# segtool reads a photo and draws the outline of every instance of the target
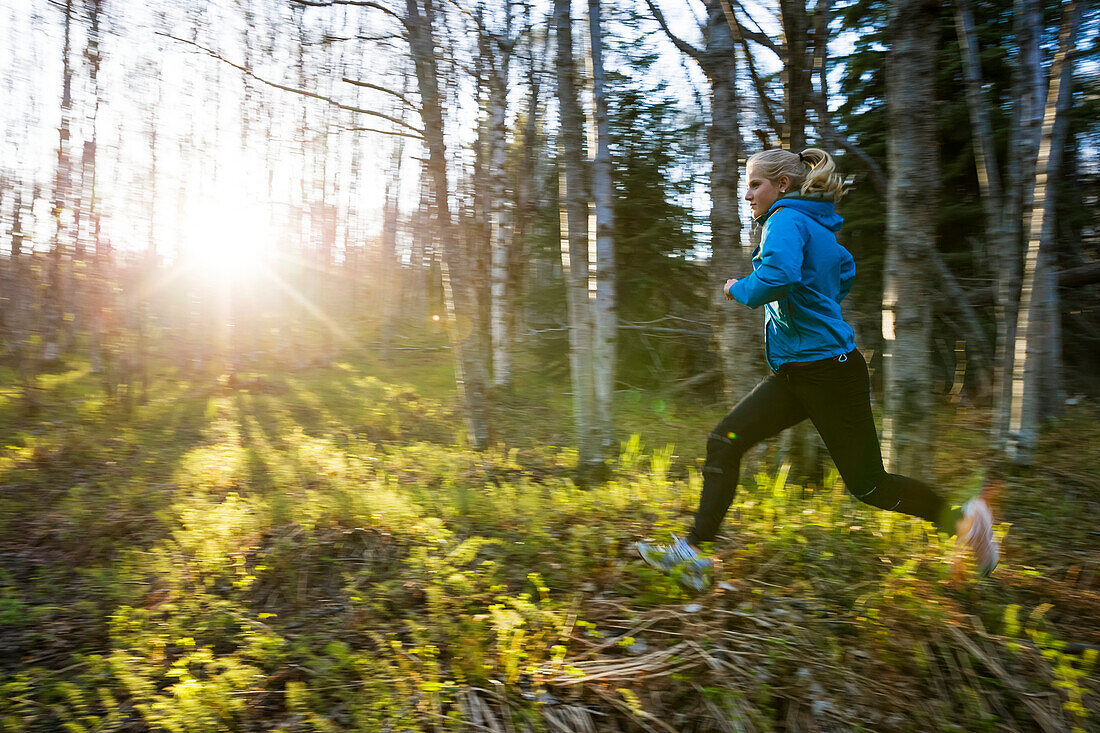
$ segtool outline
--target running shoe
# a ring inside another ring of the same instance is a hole
[[[963,517],[958,524],[958,538],[968,545],[974,556],[979,573],[984,576],[990,575],[998,564],[999,556],[999,547],[992,528],[992,513],[987,502],[979,496],[967,502],[963,508]]]
[[[714,565],[713,560],[700,557],[687,541],[674,535],[674,542],[670,545],[653,545],[643,542],[637,542],[637,548],[640,556],[649,565],[664,573],[674,575],[681,584],[694,591],[701,592],[710,586],[713,576]]]

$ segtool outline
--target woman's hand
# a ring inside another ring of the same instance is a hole
[[[723,291],[727,300],[733,300],[733,296],[730,293],[730,289],[733,284],[737,282],[738,278],[731,278],[726,281],[724,286]]]

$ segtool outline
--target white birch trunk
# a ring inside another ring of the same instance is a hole
[[[559,185],[562,261],[567,290],[571,377],[573,392],[575,431],[581,473],[601,462],[600,443],[595,420],[595,390],[593,364],[593,315],[588,292],[588,244],[587,237],[588,201],[584,184],[582,140],[583,122],[578,96],[569,0],[554,0],[554,15],[557,45],[556,70],[560,119],[561,169]]]
[[[69,219],[74,214],[71,199],[73,173],[72,169],[71,132],[72,97],[71,92],[73,71],[70,62],[71,32],[73,7],[72,0],[66,0],[64,7],[63,79],[57,160],[55,176],[53,215],[55,219],[55,236],[49,259],[49,296],[44,308],[45,314],[42,337],[42,359],[47,362],[56,360],[60,355],[61,331],[63,327],[65,304],[68,298],[67,276],[65,265],[72,238],[72,226]]]
[[[475,449],[485,449],[489,441],[488,384],[484,354],[479,352],[479,341],[476,327],[460,328],[463,321],[470,327],[476,323],[476,301],[467,276],[471,268],[462,258],[450,209],[443,118],[433,26],[434,7],[431,0],[406,0],[406,24],[410,49],[416,70],[425,140],[429,155],[428,168],[431,178],[442,252],[443,284],[452,346],[455,356],[456,380],[465,412],[468,439]]]
[[[667,36],[681,51],[695,60],[706,75],[710,86],[710,124],[706,127],[711,166],[710,187],[711,264],[710,275],[715,321],[714,329],[727,399],[732,400],[751,389],[763,374],[763,329],[761,312],[729,304],[722,293],[722,284],[731,277],[742,277],[751,272],[751,248],[742,246],[739,207],[739,170],[741,150],[739,119],[740,98],[737,89],[736,61],[733,38],[722,0],[707,0],[707,18],[702,29],[705,42],[704,49],[696,48],[673,34],[659,9],[652,0],[647,0],[647,5]]]
[[[537,65],[533,48],[530,53],[528,106],[523,131],[522,150],[516,185],[516,200],[513,223],[511,230],[510,273],[510,287],[506,289],[508,304],[510,338],[513,342],[519,338],[518,334],[525,329],[527,303],[522,297],[527,281],[525,275],[529,262],[526,251],[526,236],[532,208],[539,151],[538,125],[541,79],[542,72]]]
[[[596,240],[596,295],[594,360],[597,424],[603,450],[606,454],[613,444],[614,432],[613,400],[616,374],[616,336],[617,326],[616,303],[616,279],[613,206],[614,196],[612,181],[606,84],[603,57],[600,0],[588,0],[590,33],[595,137],[593,149],[595,153],[593,172],[594,227],[590,227],[590,241]]]
[[[1071,55],[1080,24],[1081,8],[1080,0],[1071,0],[1066,6],[1060,46],[1052,68],[1041,134],[1028,237],[1015,338],[1011,407],[1007,453],[1012,462],[1019,465],[1030,465],[1037,438],[1044,394],[1044,366],[1051,368],[1055,360],[1051,352],[1051,322],[1057,315],[1055,280],[1050,275],[1055,226],[1054,213],[1055,199],[1052,181],[1059,176],[1066,125],[1066,112],[1071,101],[1073,62]]]
[[[890,171],[887,206],[887,245],[882,314],[884,350],[884,406],[882,446],[886,470],[918,477],[927,476],[931,440],[932,384],[930,361],[931,288],[927,252],[935,250],[935,208],[939,185],[935,117],[927,112],[934,107],[935,60],[938,34],[937,9],[920,0],[893,0],[889,27],[894,28],[893,44],[887,58],[887,94],[890,129],[888,142]]]
[[[711,291],[716,314],[715,328],[728,398],[732,401],[747,393],[760,380],[764,370],[763,316],[761,310],[752,310],[725,300],[721,285],[729,278],[747,276],[751,271],[751,246],[747,248],[741,242],[739,167],[742,163],[739,110],[742,102],[737,90],[737,75],[733,39],[723,10],[717,0],[707,0],[707,24],[703,31],[706,43],[700,62],[711,87],[711,117],[708,133],[711,167]]]
[[[499,46],[488,60],[489,96],[489,156],[488,167],[489,199],[488,204],[490,239],[490,329],[493,371],[493,384],[496,389],[509,390],[512,383],[511,350],[507,317],[509,268],[508,245],[510,240],[507,213],[506,179],[506,109],[511,50]]]
[[[996,450],[1007,450],[1012,410],[1012,384],[1015,367],[1015,347],[1021,273],[1019,256],[1025,234],[1034,186],[1045,95],[1039,36],[1042,20],[1037,0],[1015,0],[1014,25],[1019,53],[1016,65],[1014,127],[1007,176],[1008,184],[1005,196],[1004,249],[999,254],[995,316],[997,320],[996,385],[993,431],[993,445]]]

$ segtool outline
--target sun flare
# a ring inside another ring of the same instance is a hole
[[[189,229],[188,256],[201,277],[209,277],[231,282],[238,282],[255,279],[262,271],[271,251],[274,235],[270,222],[262,207],[228,199],[210,203],[191,221]]]

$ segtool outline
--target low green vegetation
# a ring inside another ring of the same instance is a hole
[[[105,400],[87,369],[42,376],[42,410],[31,419],[18,413],[14,394],[0,393],[0,731],[437,731],[1098,730],[1100,638],[1096,514],[1100,485],[1088,447],[1100,441],[1100,415],[1080,404],[1049,432],[1037,467],[1007,479],[998,504],[1005,559],[992,579],[980,582],[958,568],[950,541],[919,521],[858,506],[833,474],[816,491],[795,486],[758,450],[715,552],[720,563],[717,585],[698,596],[636,561],[631,544],[640,537],[663,539],[687,526],[700,488],[697,472],[707,430],[725,409],[635,390],[619,394],[620,449],[604,483],[578,487],[561,385],[532,382],[500,402],[494,447],[480,454],[463,449],[448,360],[437,352],[409,351],[384,364],[364,354],[325,368],[224,377],[160,375],[147,403],[129,409]],[[944,417],[934,470],[958,499],[979,487],[987,458],[984,415],[959,408]]]

